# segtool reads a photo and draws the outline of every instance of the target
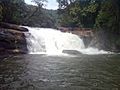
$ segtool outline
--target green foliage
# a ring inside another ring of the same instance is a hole
[[[90,5],[84,8],[84,11],[92,13],[95,13],[97,10],[98,4],[96,3],[91,3]]]
[[[58,23],[57,18],[58,18],[57,11],[53,10],[49,10],[41,8],[37,9],[39,8],[37,6],[27,5],[27,11],[26,18],[24,20],[24,25],[38,27],[42,27],[55,28],[56,27]]]
[[[2,9],[2,11],[0,10],[1,21],[5,22],[14,23],[20,23],[21,17],[22,17],[21,13],[23,13],[23,9],[24,5],[25,5],[24,0],[1,0],[0,3],[0,5]]]
[[[44,14],[47,15],[48,18],[49,16],[48,20],[45,21],[47,21],[50,20],[51,24],[52,29],[53,28],[57,28],[55,27],[59,26],[59,15],[57,14],[57,10],[51,10],[43,9]]]
[[[57,11],[52,11],[43,9],[42,7],[44,2],[48,1],[46,0],[30,0],[33,2],[37,4],[37,6],[34,6],[25,4],[24,0],[0,0],[0,21],[5,22],[17,24],[27,25],[30,26],[45,27],[53,27],[51,28],[57,27],[58,21],[56,21],[58,17],[57,15]],[[56,26],[55,24],[56,22]]]
[[[97,17],[96,22],[96,28],[99,29],[106,31],[106,33],[109,38],[110,43],[108,44],[112,44],[110,45],[116,48],[119,48],[120,50],[119,46],[120,48],[120,1],[118,0],[107,0],[109,1],[104,1],[106,2],[102,3],[102,7]]]
[[[62,10],[61,14],[62,18],[60,23],[62,27],[64,24],[64,26],[75,27],[84,27],[93,28],[93,27],[95,23],[95,19],[97,16],[99,5],[100,7],[99,3],[96,3],[96,1],[90,0],[83,0],[77,1],[79,0],[74,0],[73,2],[68,4],[69,5],[65,5],[64,3],[61,5],[64,5],[65,8],[63,9],[60,8],[60,10]],[[59,0],[61,3],[58,4],[61,4],[62,3],[62,1],[63,0]]]
[[[75,3],[69,6],[69,7],[65,9],[65,12],[62,16],[61,20],[61,24],[64,26],[71,27],[69,26],[74,27],[79,27],[81,25],[79,20],[80,20],[79,16],[80,18],[80,9],[81,11],[79,4],[77,3]]]
[[[120,27],[120,15],[119,17],[120,13],[120,6],[118,5],[119,3],[118,2],[120,1],[116,0],[107,0],[109,1],[105,1],[102,5],[103,6],[100,11],[96,20],[96,26],[99,28],[104,28],[105,30],[109,30],[109,32],[118,33],[119,33]]]

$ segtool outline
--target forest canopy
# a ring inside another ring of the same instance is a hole
[[[83,27],[90,28],[99,27],[103,27],[103,24],[106,25],[105,27],[108,27],[107,24],[111,29],[110,24],[114,27],[112,24],[113,24],[113,21],[115,26],[116,25],[119,24],[120,6],[120,1],[118,0],[57,0],[57,1],[59,4],[59,13],[61,16],[61,20],[60,24],[63,26],[78,27]],[[116,21],[117,24],[115,24]]]
[[[16,24],[26,25],[30,26],[45,27],[49,27],[54,28],[55,26],[56,21],[57,23],[56,19],[54,19],[57,18],[57,11],[55,10],[56,11],[52,10],[48,10],[43,8],[44,2],[46,2],[46,0],[30,0],[35,3],[36,3],[36,6],[26,4],[24,0],[0,0],[0,21],[3,22],[11,23]],[[54,18],[52,17],[56,17]],[[55,14],[52,14],[53,13]]]

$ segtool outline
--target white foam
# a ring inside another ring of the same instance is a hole
[[[86,49],[82,39],[78,36],[70,33],[64,33],[54,29],[46,28],[37,28],[25,27],[28,28],[29,32],[30,33],[26,33],[27,46],[30,54],[40,54],[55,55],[63,55],[62,51],[65,50],[76,50],[84,54],[107,54],[108,52],[101,50],[96,49],[98,48],[91,48],[93,47],[87,48]]]

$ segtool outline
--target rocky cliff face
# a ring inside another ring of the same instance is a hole
[[[102,49],[103,50],[115,52],[117,53],[120,52],[120,48],[119,44],[114,43],[120,39],[118,38],[115,40],[113,40],[114,36],[112,36],[106,32],[101,30],[102,31],[97,31],[94,36],[94,37],[91,42],[89,46],[94,47],[95,47],[101,50]]]
[[[24,33],[25,32],[29,31],[25,28],[21,27],[20,26],[6,23],[0,23],[0,54],[22,54],[27,53],[28,49],[27,51],[26,41]]]

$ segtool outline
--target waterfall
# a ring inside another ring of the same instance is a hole
[[[98,49],[92,48],[85,48],[85,46],[82,39],[78,36],[70,33],[64,33],[60,31],[54,29],[46,28],[37,28],[25,27],[28,28],[29,32],[30,33],[26,33],[27,47],[29,51],[30,54],[42,54],[57,55],[62,54],[63,50],[75,50],[81,52],[79,53],[88,54],[92,54],[107,53],[104,51],[99,51]]]

